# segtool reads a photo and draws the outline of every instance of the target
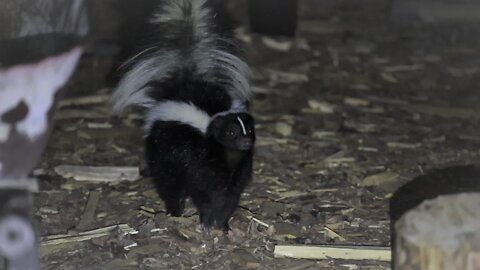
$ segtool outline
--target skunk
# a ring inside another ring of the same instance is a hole
[[[167,212],[174,216],[180,216],[183,211],[185,198],[190,196],[200,215],[200,221],[205,228],[219,228],[228,229],[228,220],[237,206],[241,193],[251,179],[252,167],[253,144],[255,139],[253,118],[248,113],[232,113],[220,114],[212,118],[191,104],[183,103],[172,103],[169,101],[156,108],[161,120],[154,121],[146,139],[146,155],[151,174],[154,179],[158,191],[166,206]]]
[[[130,106],[142,107],[145,112],[144,123],[146,158],[150,172],[159,194],[165,203],[167,212],[173,216],[179,216],[183,213],[185,198],[190,197],[199,211],[201,224],[207,229],[214,228],[228,229],[228,221],[237,206],[241,193],[252,178],[253,147],[255,142],[254,119],[248,112],[248,106],[251,94],[249,82],[249,67],[235,55],[236,47],[230,34],[219,33],[214,21],[214,16],[206,0],[170,0],[163,3],[151,22],[161,37],[155,43],[130,59],[127,63],[130,68],[120,82],[112,97],[114,110],[121,111]]]

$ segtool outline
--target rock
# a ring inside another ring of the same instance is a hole
[[[285,136],[290,136],[292,132],[292,126],[284,122],[278,122],[275,127],[277,133],[282,134],[280,135],[287,137]]]

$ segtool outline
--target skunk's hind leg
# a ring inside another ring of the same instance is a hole
[[[159,194],[161,198],[165,203],[167,213],[171,215],[177,217],[182,215],[184,210],[186,194],[184,184],[176,179],[169,177],[163,177],[163,179],[156,179],[155,183]]]

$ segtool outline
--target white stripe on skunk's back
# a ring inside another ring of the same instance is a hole
[[[171,0],[166,2],[161,11],[155,14],[153,18],[149,21],[152,23],[162,23],[172,21],[181,21],[190,20],[193,27],[193,34],[199,38],[203,36],[205,30],[209,29],[209,24],[212,16],[209,9],[205,7],[206,3],[206,0]]]
[[[210,122],[211,118],[206,112],[200,109],[194,105],[190,103],[181,102],[177,101],[166,101],[157,103],[149,109],[146,115],[144,129],[146,133],[148,133],[156,121],[176,121],[185,124],[189,125],[197,129],[203,133],[206,133],[207,128]]]

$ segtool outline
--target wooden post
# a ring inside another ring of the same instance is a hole
[[[480,193],[466,193],[454,195],[442,196],[436,199],[427,201],[405,214],[395,225],[396,233],[396,243],[394,257],[394,269],[399,270],[476,270],[480,269]]]

